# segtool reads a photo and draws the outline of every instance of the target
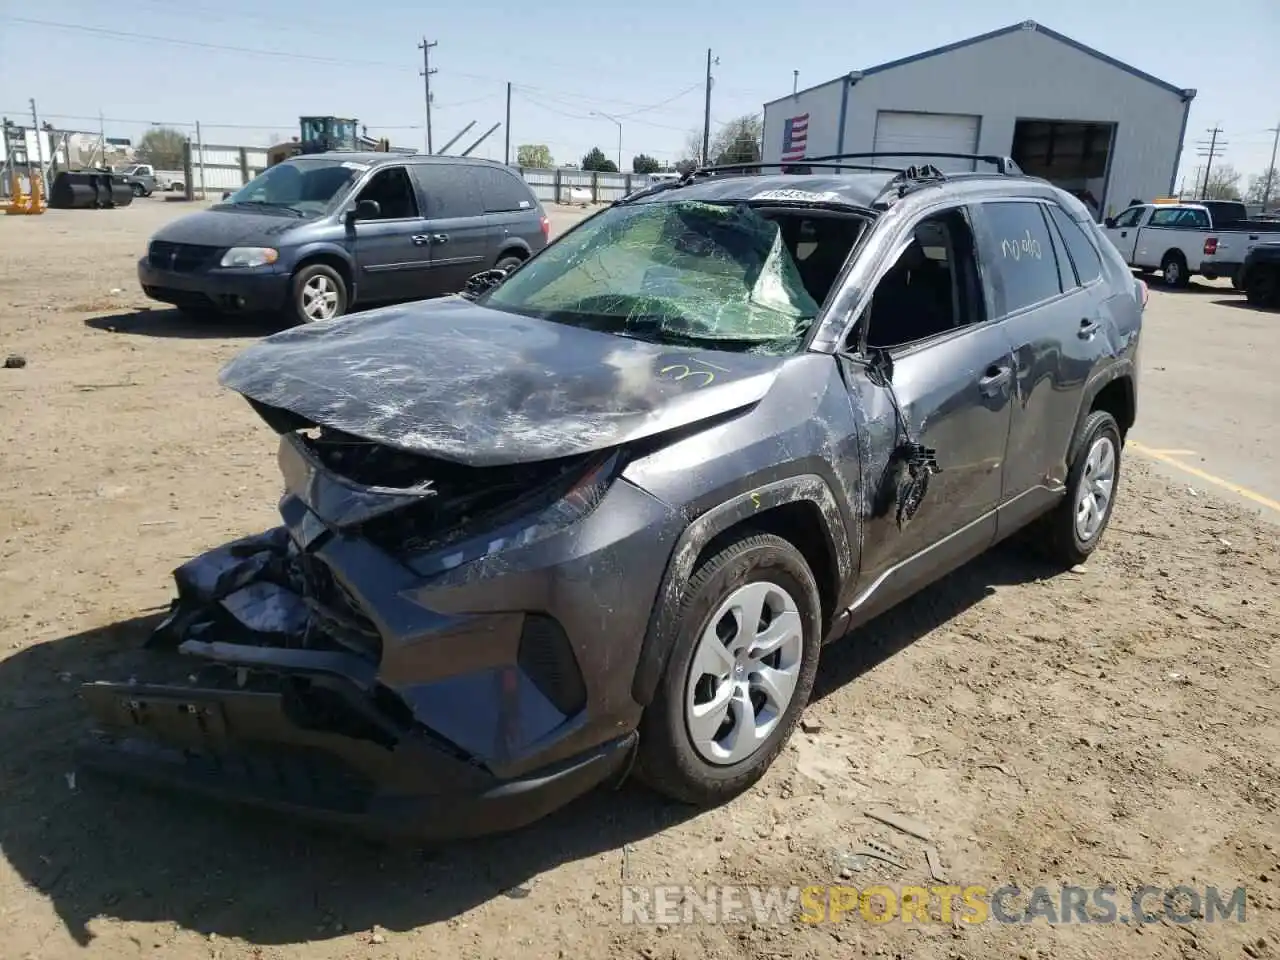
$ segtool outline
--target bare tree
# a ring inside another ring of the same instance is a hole
[[[750,163],[759,161],[761,157],[762,117],[758,114],[747,114],[738,117],[722,125],[713,137],[709,151],[712,162],[718,164]]]
[[[1267,171],[1248,177],[1247,186],[1243,196],[1245,200],[1252,203],[1264,203],[1264,192],[1270,183],[1270,196],[1265,199],[1269,201],[1276,200],[1280,191],[1280,169],[1272,168],[1269,175]]]
[[[1202,185],[1203,199],[1216,200],[1231,200],[1238,199],[1240,195],[1239,184],[1242,176],[1230,164],[1223,164],[1211,169],[1207,184]]]

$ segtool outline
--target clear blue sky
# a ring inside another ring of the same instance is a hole
[[[562,0],[533,4],[512,0],[443,4],[388,0],[340,3],[335,0],[52,0],[41,5],[0,0],[0,113],[23,116],[33,96],[42,116],[62,128],[96,129],[100,110],[109,136],[138,136],[150,121],[202,124],[206,142],[265,145],[273,133],[292,135],[302,114],[352,115],[397,144],[424,145],[420,38],[436,39],[433,123],[437,148],[468,121],[477,120],[469,139],[503,118],[506,81],[515,83],[511,144],[547,142],[557,160],[578,160],[593,144],[615,156],[618,126],[592,112],[610,113],[622,121],[624,164],[641,151],[665,161],[677,159],[688,133],[701,127],[703,76],[708,45],[720,59],[711,107],[714,122],[751,112],[791,89],[794,68],[802,86],[1030,18],[1176,85],[1197,88],[1181,172],[1196,165],[1194,141],[1217,123],[1226,130],[1226,161],[1245,174],[1263,171],[1270,154],[1271,128],[1280,123],[1280,0],[1165,1],[1126,4],[1112,0],[1007,3],[990,0],[914,0],[909,4],[847,0],[798,0],[786,4],[749,0],[714,5],[661,0],[624,4]],[[18,21],[17,17],[150,36],[148,40]],[[502,129],[476,154],[502,158]],[[260,55],[218,48],[251,48]]]

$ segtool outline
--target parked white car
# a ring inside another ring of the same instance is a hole
[[[1134,205],[1104,223],[1104,232],[1130,266],[1145,272],[1161,271],[1167,285],[1184,287],[1194,274],[1208,278],[1229,277],[1235,282],[1248,247],[1262,236],[1280,234],[1280,223],[1248,219],[1246,206],[1240,202],[1207,201],[1200,203],[1159,203]]]

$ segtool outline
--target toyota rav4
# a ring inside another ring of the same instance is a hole
[[[222,797],[425,837],[460,836],[516,827],[629,770],[680,801],[713,805],[753,785],[783,748],[810,696],[822,647],[1023,527],[1061,564],[1079,563],[1097,547],[1114,507],[1124,438],[1135,420],[1139,337],[1146,293],[1078,200],[999,157],[972,157],[997,171],[945,174],[933,166],[888,169],[865,153],[806,161],[804,173],[709,169],[638,192],[590,217],[517,269],[477,275],[463,296],[386,308],[284,331],[244,350],[220,374],[280,436],[281,525],[194,558],[176,571],[178,599],[151,639],[159,676],[85,685],[96,732],[86,755],[96,766]],[[181,665],[172,683],[161,663]]]

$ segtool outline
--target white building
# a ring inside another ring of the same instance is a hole
[[[1010,156],[1028,173],[1044,177],[1082,197],[1102,216],[1123,209],[1133,199],[1149,200],[1174,193],[1189,108],[1196,90],[1178,88],[1031,21],[1026,22],[840,77],[764,104],[763,161],[774,162],[849,152],[898,152],[903,158],[879,161],[895,166],[912,161],[912,150]],[[944,170],[975,169],[973,162],[921,158]]]

